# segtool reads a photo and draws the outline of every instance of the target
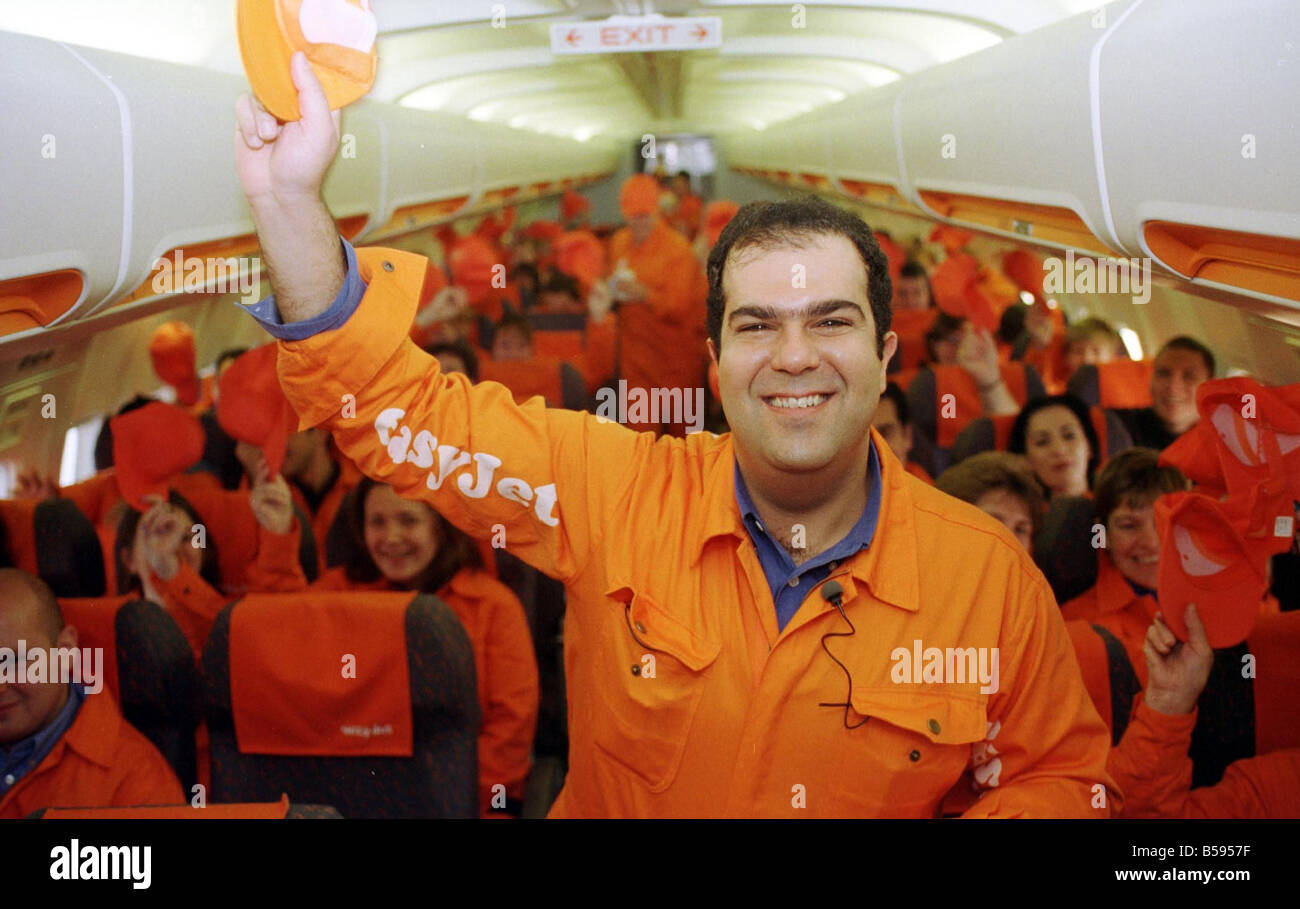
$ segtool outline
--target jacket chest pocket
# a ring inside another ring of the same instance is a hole
[[[932,817],[943,799],[971,763],[972,748],[986,739],[987,723],[984,703],[977,697],[930,692],[889,689],[854,688],[848,724],[862,723],[854,729],[840,729],[836,760],[830,762],[835,771],[828,787],[831,797],[831,813],[840,816],[877,817]]]
[[[604,709],[594,718],[593,741],[601,757],[633,775],[653,792],[663,792],[674,779],[707,682],[706,675],[720,650],[645,596],[624,588],[609,594],[622,602],[614,607],[622,612],[599,648],[597,683]]]

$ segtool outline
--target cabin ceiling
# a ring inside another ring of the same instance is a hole
[[[1099,6],[1102,0],[804,0],[800,3],[731,0],[371,0],[380,26],[380,70],[371,97],[419,108],[436,109],[533,131],[600,141],[631,141],[647,133],[721,133],[767,126]],[[234,35],[234,0],[44,0],[0,5],[0,29],[233,73],[243,72]],[[550,51],[550,24],[646,14],[718,16],[722,21],[723,47],[705,51],[556,56]]]

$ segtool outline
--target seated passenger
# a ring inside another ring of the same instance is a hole
[[[894,382],[888,382],[883,392],[872,420],[872,426],[877,429],[908,472],[928,483],[933,483],[932,479],[922,466],[909,459],[913,444],[913,430],[906,398],[901,389]]]
[[[1180,644],[1157,612],[1143,645],[1148,680],[1145,689],[1135,702],[1131,720],[1118,746],[1112,749],[1107,767],[1123,794],[1122,817],[1207,818],[1294,818],[1300,815],[1300,749],[1283,749],[1232,762],[1218,784],[1192,789],[1193,764],[1189,754],[1199,698],[1209,679],[1215,656],[1194,605],[1189,605],[1184,615],[1190,639]]]
[[[923,311],[933,308],[932,292],[928,274],[922,264],[910,259],[902,267],[893,289],[892,307],[895,313],[902,311]]]
[[[330,590],[361,589],[412,590],[436,594],[452,608],[468,633],[474,653],[482,718],[478,743],[481,808],[485,817],[503,813],[492,805],[494,784],[504,784],[509,803],[504,812],[518,815],[523,798],[540,697],[537,666],[531,635],[522,605],[509,589],[484,571],[479,545],[423,502],[402,499],[388,486],[363,478],[348,517],[353,534],[363,545],[355,547],[356,556],[349,564],[329,570],[309,589]]]
[[[1110,362],[1125,354],[1120,336],[1109,324],[1100,318],[1090,317],[1070,326],[1065,333],[1065,360],[1067,368],[1066,380],[1082,365],[1096,365]]]
[[[534,356],[532,341],[533,330],[527,318],[517,314],[508,312],[497,324],[492,343],[492,362],[516,362],[532,360]]]
[[[452,341],[445,341],[430,345],[424,350],[438,360],[441,370],[445,373],[459,373],[467,375],[473,383],[479,381],[479,370],[478,357],[471,345],[462,339]]]
[[[1021,411],[1012,427],[1007,447],[1011,453],[1025,455],[1036,476],[1051,496],[1083,496],[1088,494],[1100,456],[1099,444],[1086,407],[1071,395],[1059,395],[1030,402]]]
[[[1032,541],[1042,517],[1045,503],[1043,489],[1026,459],[1010,453],[992,451],[976,454],[945,470],[933,484],[941,491],[974,505],[999,521],[1010,530],[1027,552],[1032,552]]]
[[[958,361],[958,350],[964,335],[966,320],[940,312],[925,336],[927,355],[927,363],[938,365],[955,365]]]
[[[537,311],[545,313],[586,313],[587,309],[583,301],[579,280],[561,272],[554,272],[539,289]]]
[[[118,526],[114,551],[118,594],[136,594],[165,608],[172,615],[190,643],[197,658],[201,651],[217,615],[229,600],[221,592],[217,544],[206,532],[194,529],[204,527],[202,518],[188,501],[173,491],[166,502],[155,497],[146,513],[127,507]]]
[[[1201,343],[1187,336],[1178,336],[1165,343],[1154,359],[1151,383],[1152,406],[1147,408],[1115,409],[1116,413],[1129,431],[1135,445],[1162,450],[1197,423],[1200,418],[1196,403],[1196,393],[1201,383],[1215,377],[1215,359],[1213,353]]]
[[[1098,523],[1104,528],[1104,548],[1098,551],[1098,582],[1089,590],[1062,605],[1062,615],[1067,621],[1077,619],[1102,624],[1125,644],[1137,669],[1142,663],[1140,652],[1149,626],[1157,608],[1156,597],[1161,547],[1154,516],[1154,501],[1163,494],[1187,490],[1188,482],[1176,468],[1158,465],[1158,451],[1135,447],[1119,454],[1108,462],[1096,480],[1093,509]]]
[[[126,722],[112,696],[106,692],[86,693],[80,684],[65,679],[16,682],[0,672],[0,819],[21,818],[47,807],[101,807],[184,803],[184,791],[166,760],[146,738]],[[44,582],[14,568],[0,569],[0,646],[15,652],[22,640],[29,653],[36,648],[75,648],[79,643],[76,629],[65,624],[57,600]]]

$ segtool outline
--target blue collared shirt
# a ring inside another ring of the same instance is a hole
[[[359,306],[367,286],[360,276],[355,250],[350,243],[340,238],[347,261],[347,271],[343,287],[329,308],[313,318],[288,324],[283,322],[277,308],[275,296],[271,295],[251,306],[238,305],[252,316],[268,333],[280,340],[295,341],[304,340],[320,332],[337,329],[344,325]]]
[[[72,725],[86,696],[80,684],[70,683],[70,692],[66,702],[52,722],[44,728],[9,746],[0,745],[0,798],[28,773],[37,767]]]
[[[873,539],[879,514],[881,497],[881,475],[878,457],[873,442],[870,447],[868,474],[870,479],[868,500],[861,516],[845,537],[828,549],[797,566],[787,552],[765,529],[748,493],[737,463],[735,467],[735,488],[737,502],[746,528],[754,544],[774,601],[778,628],[782,630],[798,610],[806,595],[830,576],[833,563],[837,565],[870,545]]]

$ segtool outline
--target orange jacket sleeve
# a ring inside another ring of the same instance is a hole
[[[163,605],[174,618],[189,642],[196,656],[200,655],[217,616],[228,601],[225,596],[213,588],[187,563],[182,560],[178,572],[171,580],[165,581],[154,576],[153,583],[163,601]]]
[[[1172,717],[1155,712],[1139,697],[1128,729],[1119,745],[1112,749],[1109,767],[1126,794],[1124,817],[1259,819],[1296,817],[1300,812],[1300,749],[1287,749],[1236,761],[1228,767],[1219,783],[1191,790],[1193,766],[1188,754],[1197,712]]]
[[[999,667],[998,690],[989,697],[987,740],[972,746],[972,777],[982,796],[961,816],[971,818],[1004,817],[1110,817],[1121,796],[1106,770],[1109,738],[1084,685],[1066,628],[1049,588],[1040,577],[1031,591],[1007,591],[1008,609],[1002,630],[999,652],[1013,657]]]
[[[306,589],[307,582],[299,560],[299,547],[301,536],[301,528],[296,516],[289,532],[282,534],[274,533],[259,525],[258,529],[259,541],[256,560],[246,569],[245,580],[248,593],[288,593]]]
[[[504,586],[496,595],[499,599],[481,604],[492,611],[486,625],[484,691],[479,694],[482,707],[481,731],[478,739],[480,791],[483,810],[491,814],[492,785],[504,784],[510,798],[522,800],[530,765],[530,756],[539,708],[540,688],[531,635],[522,606]]]
[[[656,440],[587,414],[545,408],[539,399],[517,406],[508,388],[488,381],[473,386],[463,374],[442,375],[436,360],[416,347],[407,335],[425,274],[424,258],[390,249],[359,249],[358,266],[369,285],[361,306],[343,327],[300,341],[280,342],[279,368],[282,385],[304,428],[319,425],[332,432],[341,450],[367,475],[393,486],[400,496],[424,500],[475,539],[492,538],[500,529],[509,551],[560,581],[576,576],[597,551],[605,526],[617,526],[618,501]]]

